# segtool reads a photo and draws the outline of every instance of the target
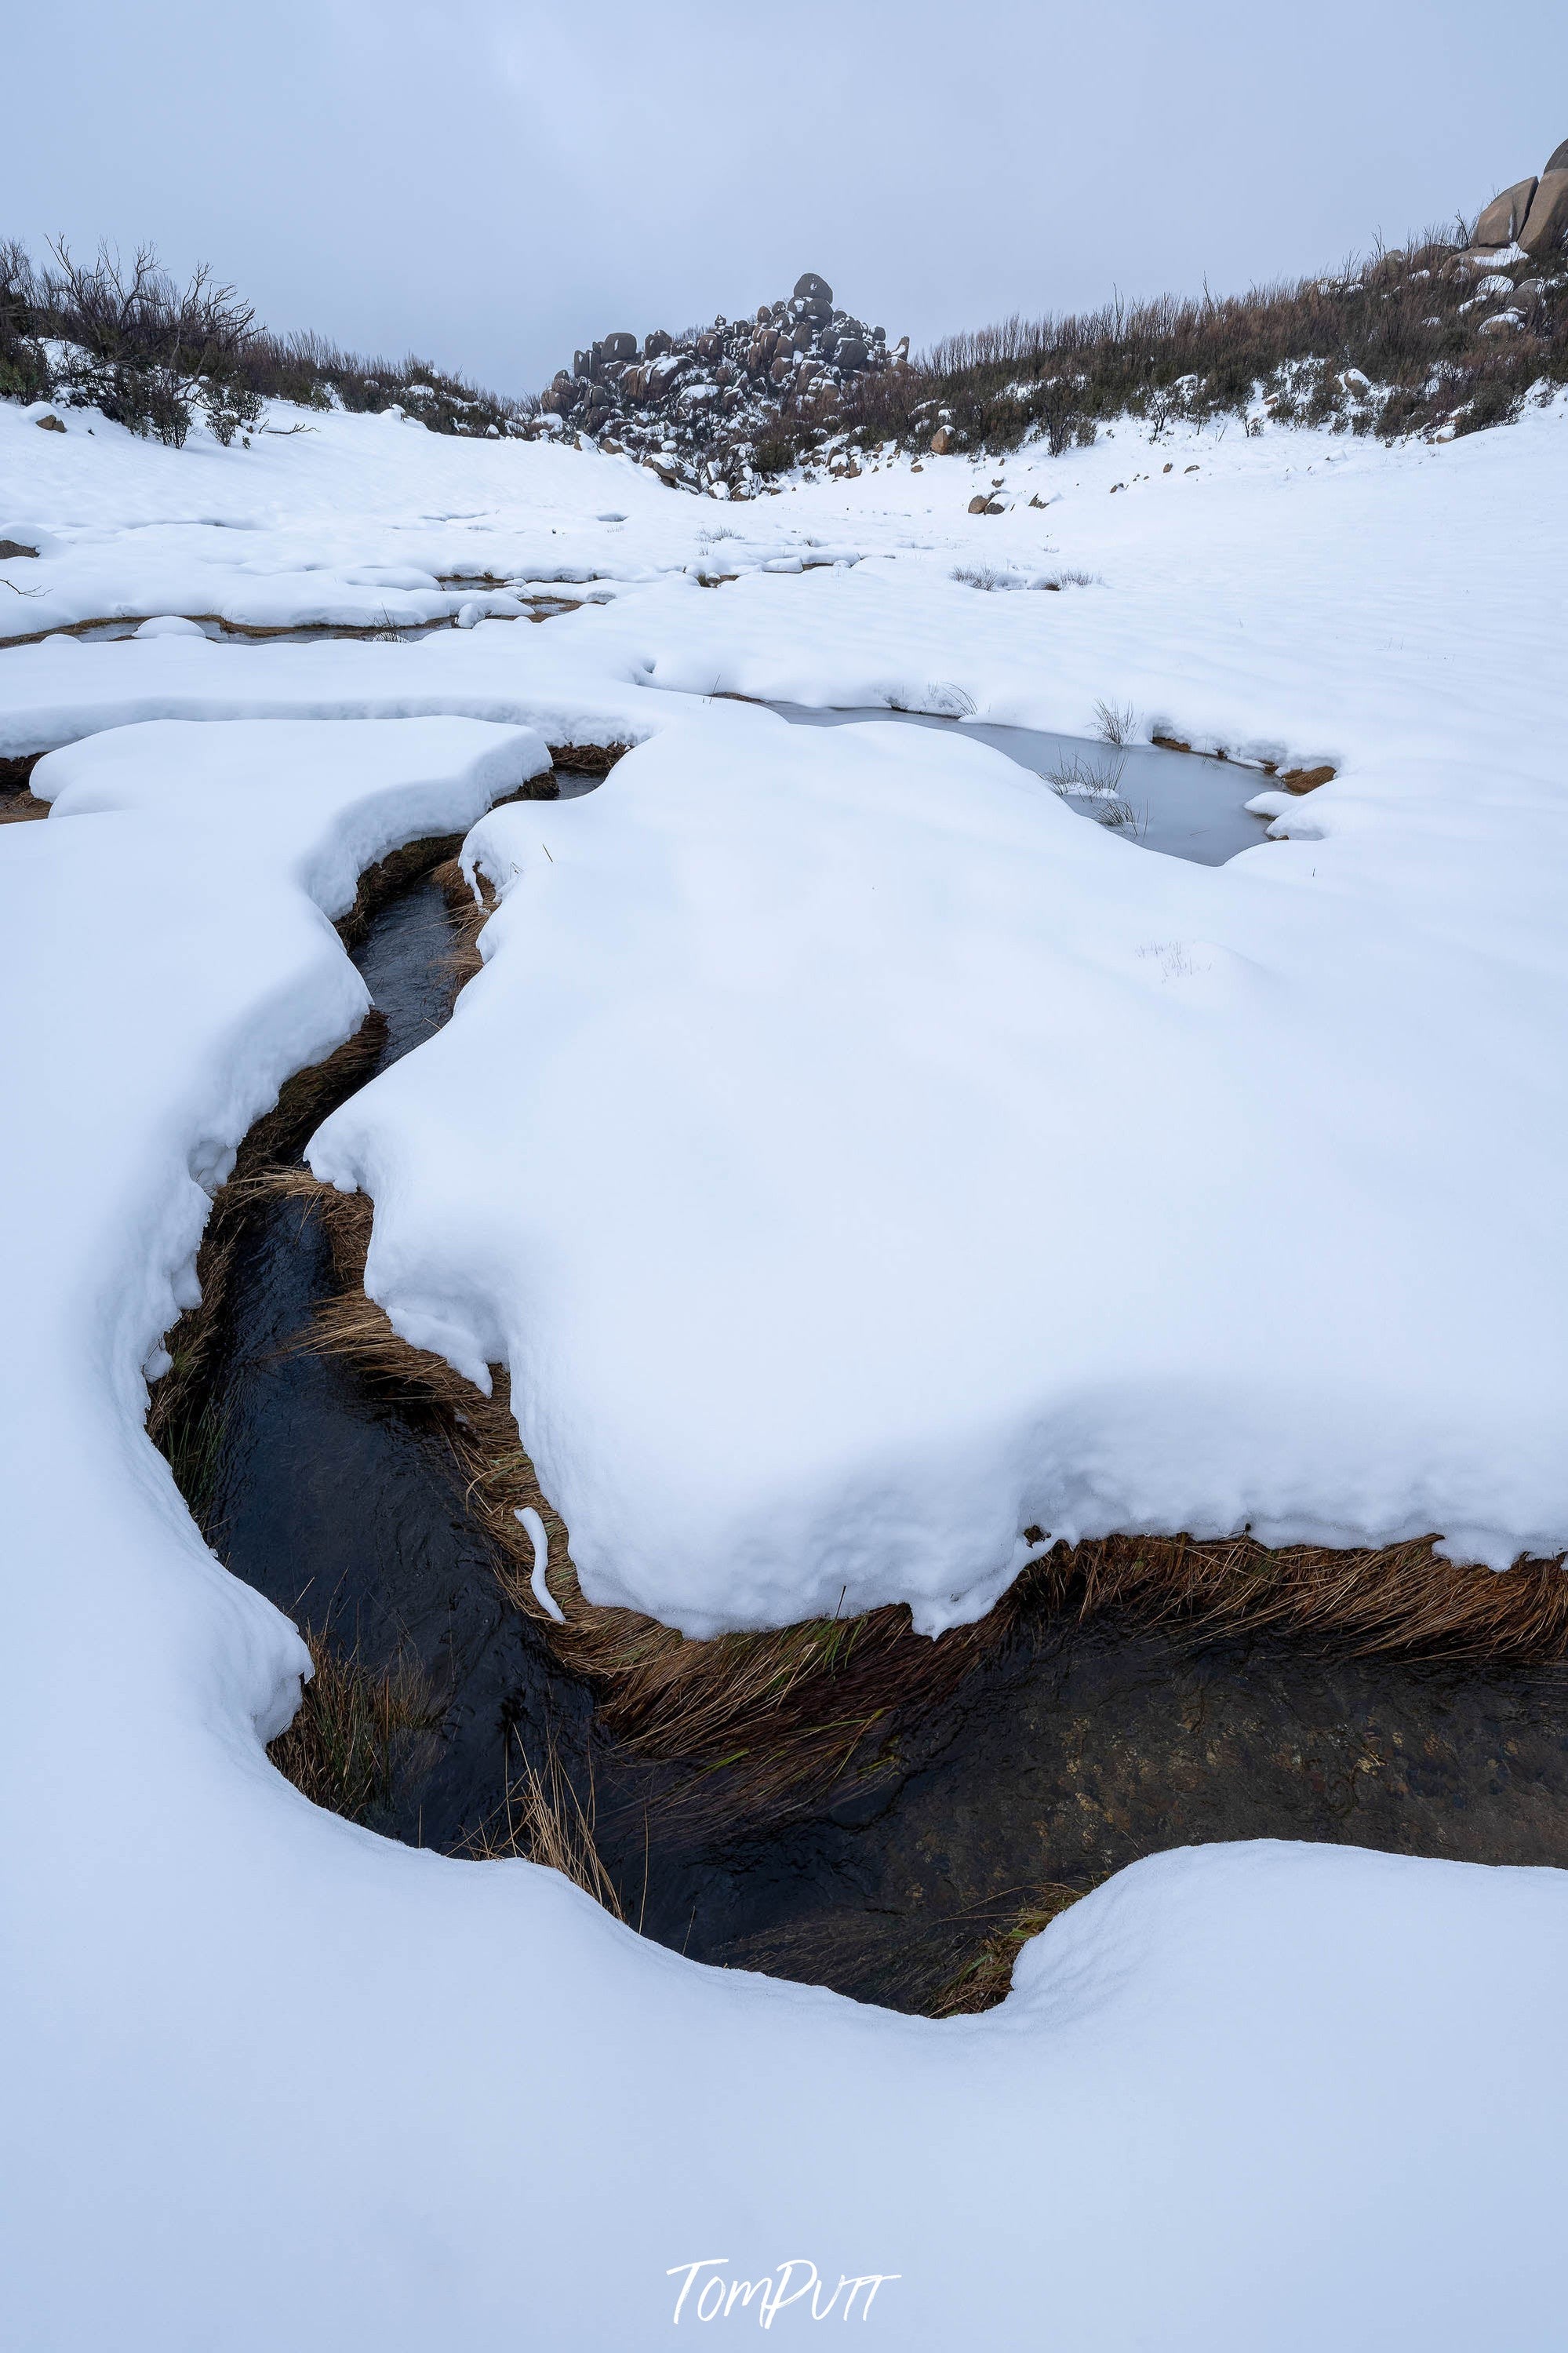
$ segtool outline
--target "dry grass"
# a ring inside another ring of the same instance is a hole
[[[1533,387],[1568,378],[1568,308],[1555,291],[1525,300],[1522,326],[1508,336],[1482,331],[1488,310],[1470,301],[1477,271],[1458,264],[1469,224],[1424,230],[1402,250],[1377,248],[1327,276],[1255,288],[1239,295],[1114,301],[1097,312],[1028,322],[1018,317],[948,339],[912,366],[858,377],[835,420],[864,447],[896,442],[923,453],[940,424],[952,449],[1001,453],[1037,435],[1056,456],[1129,416],[1140,419],[1156,442],[1172,426],[1217,424],[1264,407],[1274,421],[1383,437],[1478,430],[1517,416]],[[1505,264],[1517,284],[1540,276],[1540,264]]]
[[[987,1937],[978,1952],[936,1994],[927,2007],[928,2014],[941,2018],[979,2013],[996,2006],[1010,1990],[1014,1968],[1021,1947],[1089,1891],[1051,1883],[1041,1889],[1003,1926]]]
[[[51,804],[35,797],[27,789],[24,788],[0,794],[0,824],[45,819],[50,813]]]
[[[596,1841],[595,1799],[591,1780],[585,1806],[561,1764],[555,1741],[550,1738],[542,1771],[522,1757],[517,1774],[510,1776],[502,1805],[462,1851],[473,1860],[520,1858],[556,1870],[617,1918],[625,1918],[618,1894],[599,1855]]]
[[[604,776],[632,746],[627,744],[613,744],[606,745],[550,745],[552,762],[558,767],[579,773]]]
[[[443,1715],[422,1672],[412,1662],[401,1662],[387,1671],[370,1670],[319,1631],[305,1635],[315,1672],[305,1685],[294,1724],[268,1749],[275,1765],[311,1802],[358,1822],[391,1796],[400,1774],[411,1766],[416,1767]]]
[[[1315,1640],[1342,1654],[1511,1665],[1556,1662],[1568,1656],[1568,1585],[1562,1556],[1521,1559],[1505,1573],[1443,1559],[1436,1553],[1436,1535],[1405,1543],[1379,1548],[1339,1549],[1308,1546],[1268,1549],[1247,1535],[1220,1541],[1114,1536],[1056,1549],[1030,1573],[1044,1606],[1086,1619],[1107,1610],[1125,1611],[1145,1624],[1178,1623],[1214,1635],[1272,1631]]]

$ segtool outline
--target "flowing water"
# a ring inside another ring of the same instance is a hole
[[[495,1815],[521,1755],[540,1765],[552,1749],[573,1788],[596,1804],[600,1851],[631,1923],[693,1957],[799,1977],[906,2008],[922,2008],[985,1936],[1047,1884],[1083,1889],[1138,1856],[1192,1841],[1267,1837],[1330,1841],[1479,1862],[1568,1864],[1568,1673],[1558,1667],[1502,1672],[1339,1658],[1299,1641],[1215,1640],[1101,1619],[1079,1626],[1039,1609],[952,1699],[921,1719],[890,1724],[852,1772],[791,1820],[702,1827],[683,1768],[640,1765],[596,1726],[590,1693],[556,1665],[541,1630],[505,1601],[437,1419],[404,1398],[385,1396],[342,1360],[289,1346],[332,1286],[325,1243],[294,1204],[273,1202],[252,1216],[242,1241],[210,1403],[218,1468],[205,1525],[229,1567],[374,1671],[416,1661],[441,1720],[367,1818],[389,1835],[453,1852]],[[439,888],[426,878],[383,905],[354,956],[389,1024],[384,1061],[413,1049],[447,1018],[448,918]],[[563,794],[590,789],[593,779],[562,777]]]

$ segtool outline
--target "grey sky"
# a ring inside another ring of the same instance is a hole
[[[768,7],[526,0],[79,0],[11,10],[6,44],[10,100],[0,159],[0,234],[155,243],[176,270],[207,258],[278,327],[314,326],[359,349],[420,352],[505,391],[537,387],[594,334],[679,326],[784,294],[803,269],[821,270],[844,305],[920,345],[952,327],[1165,290],[1225,289],[1335,262],[1351,248],[1478,206],[1568,136],[1568,12],[1559,0],[1514,0],[1506,23],[1446,0],[1327,0],[1273,9],[1257,0],[1045,4],[804,0]]]

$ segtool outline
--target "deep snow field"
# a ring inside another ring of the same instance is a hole
[[[7,976],[0,1525],[14,1665],[3,1719],[9,2318],[31,2348],[647,2347],[677,2327],[814,2332],[837,2281],[884,2277],[850,2319],[900,2348],[1231,2348],[1559,2347],[1568,1876],[1268,1842],[1167,1852],[1121,1873],[1026,1947],[1001,2009],[938,2024],[677,1957],[639,1938],[551,1872],[403,1849],[306,1804],[263,1754],[299,1702],[300,1637],[207,1552],[142,1422],[216,1186],[283,1081],[355,1029],[366,995],[333,929],[363,868],[407,839],[471,827],[464,859],[500,899],[453,1019],[323,1124],[310,1165],[376,1202],[367,1285],[403,1333],[484,1384],[504,1361],[521,1431],[593,1601],[629,1603],[697,1635],[904,1600],[931,1634],[982,1614],[1046,1540],[1131,1529],[1376,1545],[1439,1529],[1452,1556],[1497,1567],[1568,1543],[1568,1266],[1563,1206],[1568,795],[1561,744],[1568,406],[1436,448],[1266,429],[1116,435],[1068,456],[890,463],[725,507],[594,451],[439,438],[395,417],[290,415],[249,448],[161,449],[77,410],[58,436],[0,402],[0,536],[39,549],[1,567],[0,758],[28,757],[49,821],[0,826],[0,950]],[[1100,708],[1233,761],[1338,772],[1301,797],[1237,767],[1271,837],[1217,868],[1185,863],[1089,822],[961,722],[1094,733]],[[637,746],[583,798],[489,810],[567,744]],[[952,728],[793,727],[759,701],[950,713]],[[379,630],[299,644],[218,629]],[[148,620],[149,635],[82,640],[70,625]],[[535,625],[527,599],[549,587],[584,606]],[[761,2305],[706,2285],[772,2276]]]

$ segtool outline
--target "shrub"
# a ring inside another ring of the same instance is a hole
[[[18,243],[0,243],[0,396],[36,400],[58,392],[78,406],[99,406],[110,419],[179,447],[198,409],[220,442],[259,428],[268,396],[318,408],[378,411],[398,405],[437,432],[485,436],[521,432],[538,407],[538,401],[501,399],[411,354],[399,363],[361,358],[309,332],[281,338],[257,327],[253,307],[202,264],[184,289],[175,286],[149,246],[139,247],[129,265],[105,244],[90,264],[79,263],[62,240],[51,248],[52,266],[40,270]]]
[[[1029,322],[1017,317],[943,341],[912,366],[868,377],[854,385],[844,422],[864,439],[923,449],[940,419],[956,447],[999,453],[1036,436],[1056,455],[1093,440],[1100,426],[1128,414],[1145,422],[1156,438],[1173,424],[1246,415],[1260,396],[1276,421],[1374,433],[1384,438],[1445,427],[1468,432],[1510,417],[1531,384],[1568,382],[1568,298],[1553,288],[1531,302],[1524,328],[1504,339],[1480,333],[1480,311],[1465,312],[1472,279],[1456,259],[1468,241],[1466,224],[1426,231],[1403,251],[1378,250],[1331,276],[1261,287],[1237,296],[1117,302],[1097,312]]]

